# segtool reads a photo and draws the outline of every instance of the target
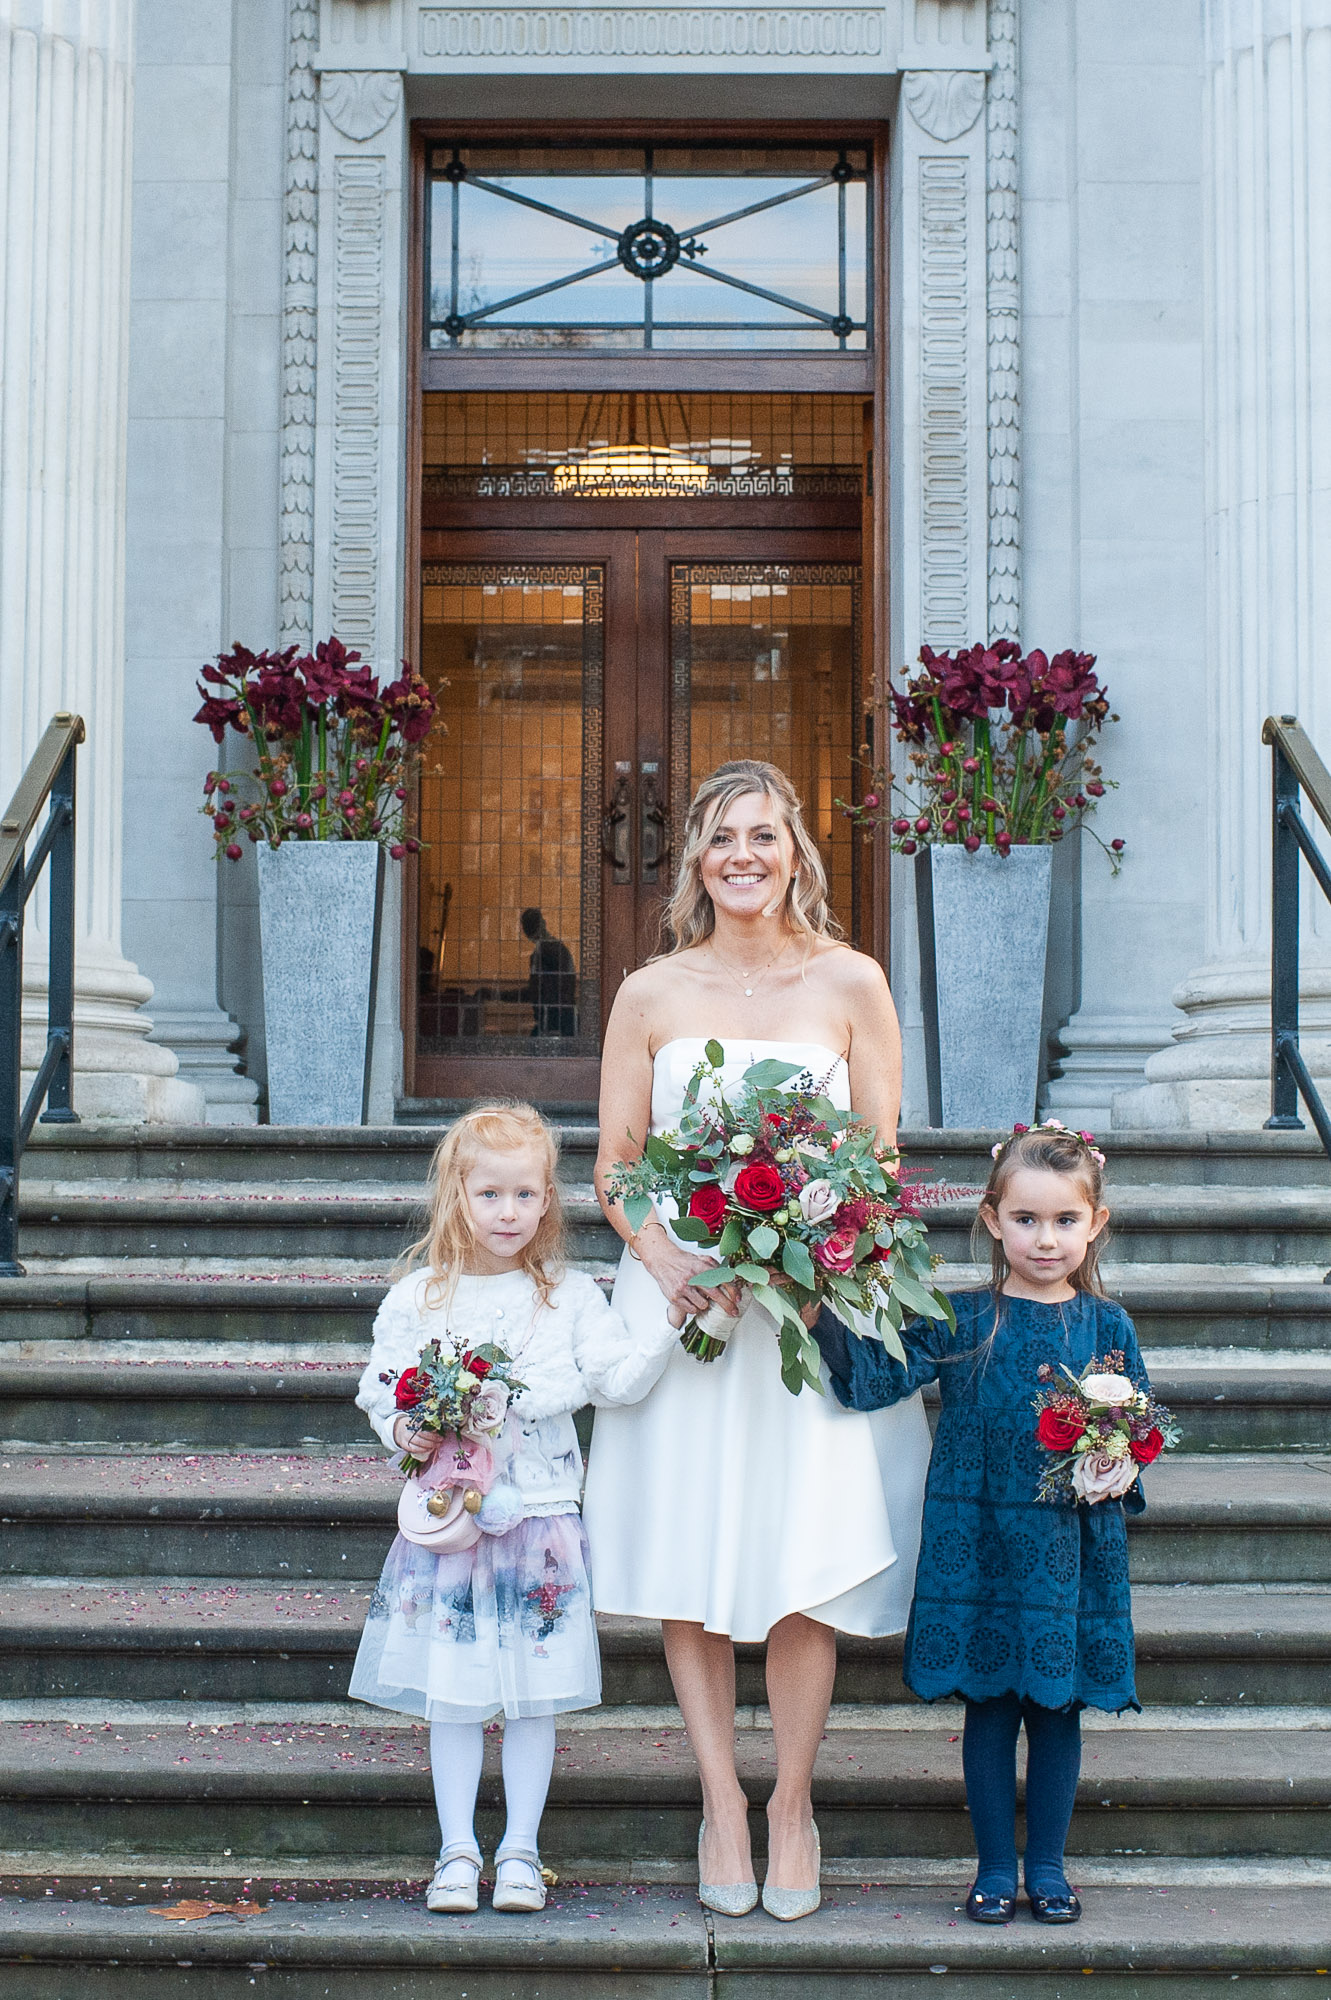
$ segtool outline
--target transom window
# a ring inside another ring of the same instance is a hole
[[[863,351],[872,344],[871,239],[868,148],[862,146],[560,146],[544,143],[433,146],[429,156],[427,342],[432,349],[760,349],[804,352]]]

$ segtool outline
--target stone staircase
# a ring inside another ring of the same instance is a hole
[[[1132,1530],[1142,1718],[1087,1718],[1085,1772],[1070,1846],[1089,1912],[1076,1931],[979,1931],[960,1917],[969,1848],[955,1711],[917,1706],[900,1685],[900,1643],[845,1640],[817,1786],[828,1904],[802,1926],[707,1919],[692,1894],[697,1787],[654,1627],[603,1620],[606,1706],[563,1726],[543,1846],[564,1880],[544,1920],[427,1920],[417,1897],[436,1842],[423,1733],[344,1700],[365,1604],[391,1535],[397,1482],[350,1400],[386,1269],[414,1232],[434,1129],[347,1131],[38,1129],[22,1193],[25,1278],[0,1283],[0,1962],[22,1995],[218,1995],[256,1987],[297,1995],[519,1995],[917,1995],[945,1971],[985,1999],[1051,2000],[1090,1971],[1115,1994],[1209,1994],[1235,1983],[1266,2000],[1326,1991],[1331,1965],[1331,1287],[1331,1167],[1303,1135],[1115,1140],[1112,1286],[1136,1319],[1158,1388],[1184,1424],[1184,1450],[1149,1476],[1150,1508]],[[563,1161],[577,1259],[608,1276],[614,1245],[590,1194],[591,1127],[567,1126]],[[757,1647],[740,1649],[741,1753],[759,1844],[773,1764]],[[989,1159],[981,1135],[928,1134],[909,1142],[911,1160],[959,1188],[981,1181]],[[265,1902],[264,1915],[177,1924],[150,1913],[188,1894]],[[958,1275],[966,1273],[972,1203],[961,1197],[937,1211],[933,1235]],[[499,1827],[495,1736],[482,1792],[484,1836]]]

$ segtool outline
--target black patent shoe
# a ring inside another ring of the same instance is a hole
[[[1011,1922],[1015,1916],[1016,1896],[981,1892],[973,1886],[968,1894],[965,1905],[965,1915],[974,1923],[999,1925]]]
[[[1033,1917],[1039,1922],[1049,1924],[1070,1924],[1078,1922],[1082,1915],[1082,1908],[1076,1894],[1069,1888],[1047,1895],[1028,1889],[1027,1893]]]

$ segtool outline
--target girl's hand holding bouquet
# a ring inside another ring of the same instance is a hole
[[[846,1314],[867,1318],[890,1351],[902,1358],[899,1331],[906,1315],[952,1321],[951,1307],[932,1282],[933,1264],[915,1193],[896,1176],[894,1151],[876,1149],[874,1130],[834,1105],[809,1077],[808,1088],[785,1089],[792,1079],[808,1075],[799,1065],[769,1058],[748,1067],[728,1098],[722,1087],[723,1046],[712,1040],[688,1085],[678,1132],[648,1136],[640,1160],[612,1171],[607,1198],[620,1201],[635,1232],[645,1224],[657,1196],[670,1197],[679,1212],[670,1225],[676,1237],[714,1255],[716,1264],[691,1278],[696,1289],[733,1288],[737,1280],[777,1325],[783,1383],[795,1395],[806,1383],[821,1393],[818,1350],[806,1323],[824,1299]],[[681,1344],[701,1360],[714,1360],[723,1350],[733,1318],[715,1307],[685,1324]]]
[[[446,1339],[427,1342],[416,1365],[402,1372],[395,1385],[395,1402],[413,1428],[403,1441],[407,1451],[398,1468],[410,1475],[417,1473],[435,1456],[445,1438],[478,1440],[499,1435],[512,1397],[524,1386],[512,1372],[513,1364],[504,1349],[488,1344],[472,1349],[456,1349]]]
[[[1123,1354],[1115,1352],[1091,1361],[1078,1377],[1065,1367],[1056,1370],[1045,1364],[1039,1378],[1049,1384],[1035,1400],[1037,1440],[1053,1456],[1041,1475],[1039,1499],[1053,1503],[1079,1502],[1090,1505],[1124,1496],[1138,1479],[1141,1469],[1178,1442],[1179,1432],[1170,1412],[1148,1391],[1137,1389],[1124,1370]]]

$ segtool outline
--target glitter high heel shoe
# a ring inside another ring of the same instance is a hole
[[[760,1899],[756,1880],[721,1885],[705,1883],[702,1878],[702,1849],[706,1831],[705,1820],[700,1827],[698,1848],[699,1876],[698,1894],[700,1903],[717,1913],[736,1918],[744,1916],[754,1909]]]
[[[819,1908],[821,1900],[820,1881],[810,1889],[786,1889],[769,1886],[765,1881],[762,1892],[762,1904],[768,1914],[780,1921],[794,1921],[813,1913]],[[819,1874],[821,1867],[821,1845],[817,1824],[813,1821],[812,1828]]]

